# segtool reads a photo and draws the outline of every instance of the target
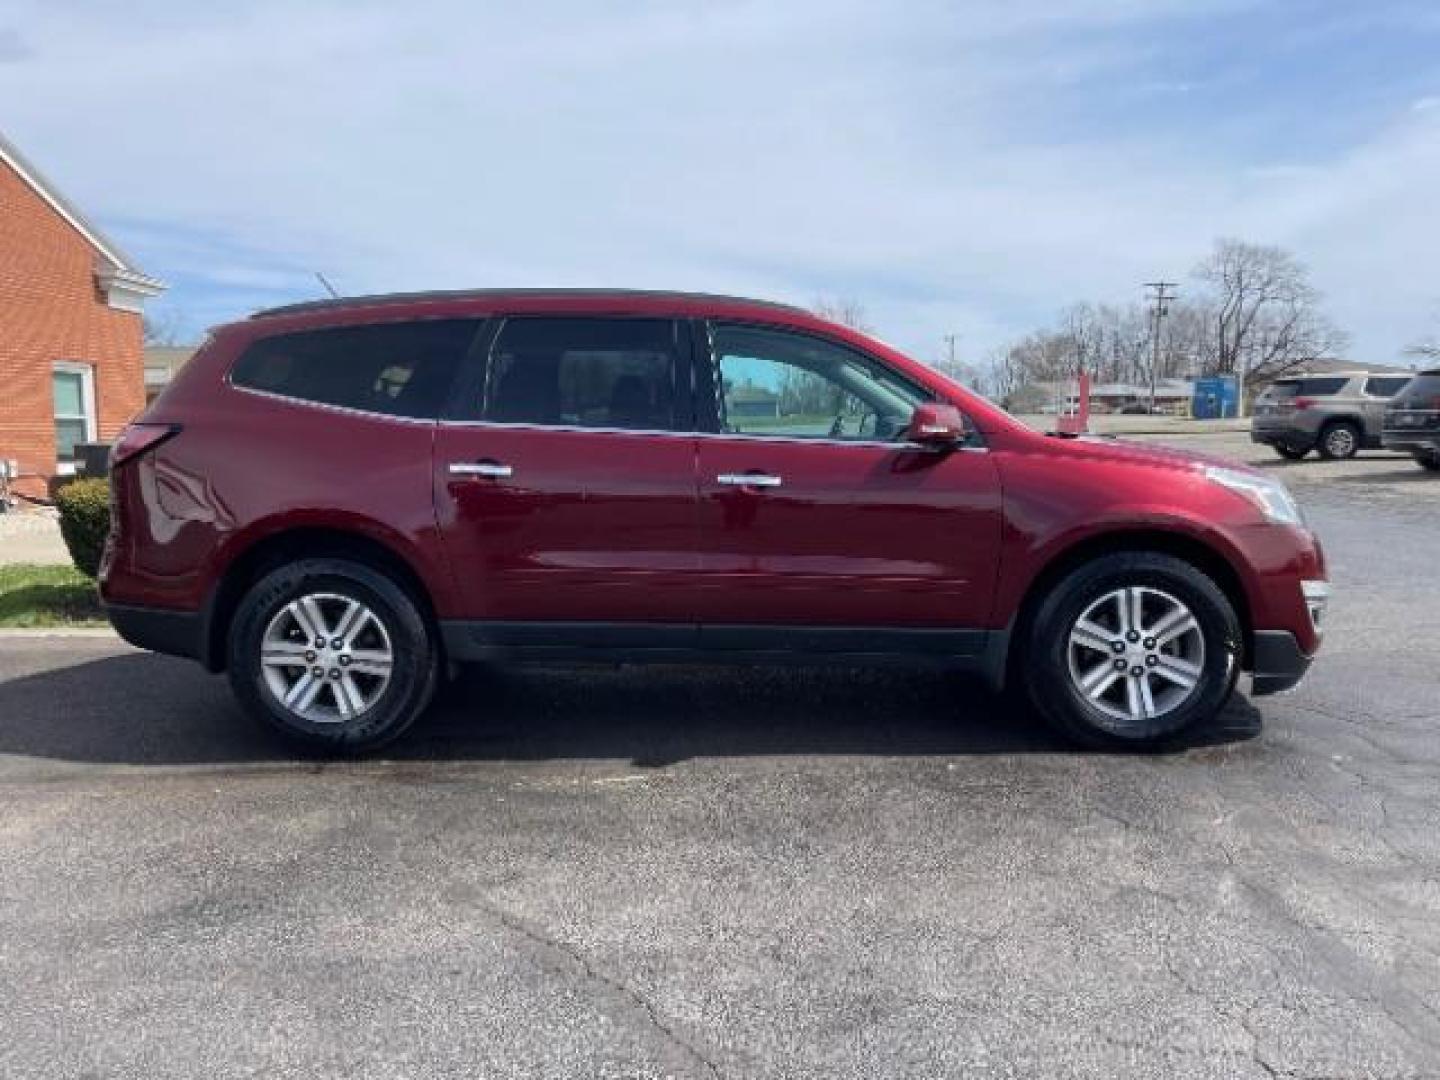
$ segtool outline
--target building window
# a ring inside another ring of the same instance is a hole
[[[77,443],[96,441],[96,416],[93,371],[91,365],[63,362],[55,364],[52,374],[55,422],[57,468],[63,474],[74,473]]]

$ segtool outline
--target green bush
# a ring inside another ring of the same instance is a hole
[[[91,578],[96,576],[110,522],[109,505],[109,482],[103,478],[77,480],[58,489],[55,495],[55,502],[59,510],[61,533],[76,568]]]

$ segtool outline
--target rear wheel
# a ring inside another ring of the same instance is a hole
[[[1292,461],[1298,461],[1303,459],[1310,453],[1308,448],[1303,449],[1283,444],[1276,444],[1274,448],[1277,454],[1284,459]]]
[[[1347,421],[1339,421],[1328,424],[1321,433],[1318,445],[1321,456],[1329,460],[1342,460],[1354,457],[1361,445],[1361,434],[1359,429],[1354,423]]]
[[[1024,668],[1033,705],[1056,727],[1081,742],[1095,747],[1145,749],[1160,746],[1186,729],[1213,717],[1230,697],[1236,679],[1242,639],[1238,619],[1223,591],[1206,575],[1184,561],[1161,554],[1131,553],[1103,557],[1083,566],[1062,580],[1041,603],[1027,639]]]
[[[402,734],[425,708],[434,692],[438,673],[437,652],[424,617],[410,595],[388,576],[366,565],[342,559],[305,559],[272,571],[253,585],[239,603],[229,640],[229,676],[234,693],[249,714],[290,738],[335,753],[355,753],[377,748]]]
[[[1440,452],[1431,451],[1427,452],[1416,453],[1414,456],[1417,463],[1427,470],[1435,472],[1440,472]]]

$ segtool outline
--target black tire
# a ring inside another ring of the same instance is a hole
[[[1346,460],[1354,457],[1361,447],[1362,437],[1360,429],[1356,424],[1350,421],[1332,421],[1322,429],[1317,444],[1320,455],[1327,460]]]
[[[1309,452],[1308,448],[1303,449],[1283,444],[1276,444],[1273,448],[1280,457],[1290,461],[1299,461],[1305,458]]]
[[[1124,553],[1101,557],[1079,567],[1058,583],[1042,601],[1025,636],[1017,677],[1024,679],[1030,700],[1038,712],[1058,730],[1081,744],[1100,749],[1149,750],[1164,748],[1184,731],[1215,716],[1231,696],[1238,673],[1243,641],[1239,619],[1225,594],[1211,578],[1186,561],[1158,553]],[[1145,721],[1122,721],[1108,714],[1091,702],[1072,679],[1069,656],[1070,634],[1078,619],[1097,601],[1112,591],[1134,587],[1158,590],[1184,604],[1194,616],[1204,643],[1204,655],[1194,689],[1173,710]]]
[[[1423,468],[1429,471],[1436,472],[1440,472],[1440,453],[1434,452],[1421,452],[1414,455],[1416,462]]]
[[[277,568],[264,576],[248,590],[237,607],[228,638],[228,672],[232,690],[248,714],[289,739],[332,755],[351,755],[373,750],[399,737],[422,714],[435,692],[439,670],[439,653],[434,637],[415,599],[387,575],[363,563],[337,558],[308,558]],[[371,704],[353,718],[323,722],[312,721],[286,707],[267,684],[260,658],[265,632],[280,611],[299,598],[318,594],[356,600],[369,609],[383,628],[393,660],[388,679]]]

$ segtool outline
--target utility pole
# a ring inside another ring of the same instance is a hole
[[[959,335],[954,333],[944,334],[943,339],[947,347],[947,363],[946,374],[956,378],[956,345]]]
[[[1162,281],[1144,283],[1144,288],[1154,290],[1150,297],[1154,304],[1152,311],[1153,332],[1152,337],[1152,357],[1150,371],[1150,398],[1149,407],[1152,415],[1156,407],[1157,384],[1162,322],[1168,312],[1168,304],[1178,297],[1174,291],[1179,283]]]

